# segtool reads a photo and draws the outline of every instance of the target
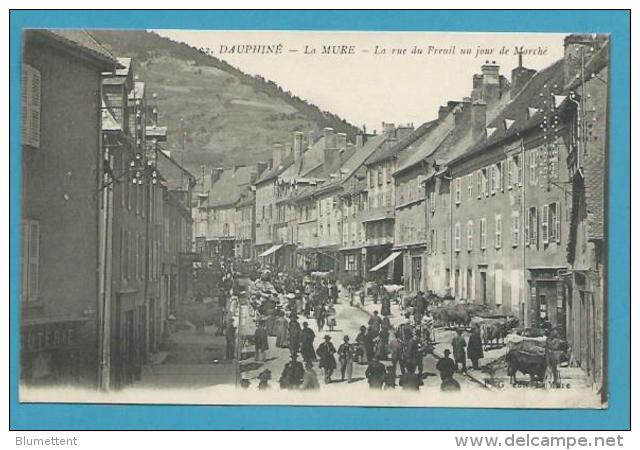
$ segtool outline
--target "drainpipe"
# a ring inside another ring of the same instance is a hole
[[[113,197],[113,183],[105,173],[104,166],[111,163],[112,158],[108,148],[105,148],[101,124],[102,118],[102,111],[100,108],[98,127],[99,132],[98,149],[98,184],[102,189],[103,210],[101,214],[98,210],[99,224],[98,242],[99,248],[99,293],[97,301],[98,355],[99,360],[98,387],[102,390],[110,390],[110,360],[111,314],[111,280],[112,258],[112,242],[109,238],[112,229],[113,217],[112,203]],[[99,98],[102,99],[102,83],[100,79],[99,88]]]
[[[522,262],[523,266],[522,271],[522,287],[524,304],[523,313],[523,319],[525,327],[530,325],[529,320],[530,320],[529,313],[529,302],[527,302],[527,291],[526,287],[527,283],[526,266],[526,246],[524,233],[523,233],[522,246]],[[522,173],[522,218],[521,223],[523,232],[525,227],[525,220],[529,220],[526,216],[526,188],[527,184],[526,181],[525,158],[524,138],[522,138],[521,145],[521,158],[520,165]],[[531,233],[530,229],[529,233]]]

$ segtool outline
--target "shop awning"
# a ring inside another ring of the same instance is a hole
[[[368,271],[372,272],[376,271],[384,267],[399,256],[400,256],[402,252],[392,252],[390,255],[378,264]]]
[[[271,247],[267,250],[259,255],[257,256],[260,257],[264,257],[270,255],[274,253],[278,250],[284,245],[281,244],[279,245],[275,245]]]

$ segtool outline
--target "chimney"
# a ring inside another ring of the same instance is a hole
[[[283,157],[284,149],[281,143],[274,143],[273,145],[272,156],[273,166],[271,167],[277,167],[281,164]]]
[[[472,81],[472,88],[471,99],[472,101],[479,100],[483,98],[483,74],[474,74]]]
[[[471,112],[470,103],[461,103],[457,108],[453,109],[454,113],[453,119],[454,121],[454,127],[458,130],[462,129],[469,130],[469,122],[471,119]]]
[[[304,151],[304,133],[299,131],[294,133],[293,150],[294,160],[296,161],[300,160]]]
[[[336,138],[336,147],[341,151],[345,151],[347,147],[347,137],[346,133],[337,133]]]
[[[211,183],[212,185],[219,180],[222,175],[224,171],[224,169],[222,168],[212,168],[211,171]]]
[[[480,100],[475,100],[471,105],[471,126],[472,142],[475,142],[480,139],[484,137],[486,133],[487,105],[484,101]]]
[[[396,138],[399,140],[403,139],[409,135],[414,131],[414,127],[413,122],[409,124],[399,126],[396,130]]]
[[[564,41],[564,85],[568,84],[580,75],[583,60],[585,65],[593,56],[597,51],[605,45],[608,39],[606,35],[600,34],[573,34],[566,37]]]
[[[501,96],[500,87],[501,89],[499,67],[494,61],[488,62],[481,66],[482,76],[482,99],[489,106],[495,105],[499,100]]]
[[[388,138],[396,137],[395,136],[395,125],[396,124],[383,122],[382,125],[383,131],[382,131],[384,135]]]
[[[358,133],[356,136],[356,148],[360,148],[364,146],[366,140],[366,136],[364,134]]]
[[[511,99],[515,98],[517,95],[532,77],[535,75],[536,71],[535,70],[526,68],[522,66],[522,55],[521,53],[518,54],[519,66],[513,69],[511,75],[511,80],[510,95]]]
[[[329,173],[336,169],[340,162],[340,153],[337,147],[336,142],[336,136],[332,128],[324,128],[324,168],[327,173]]]
[[[449,108],[446,106],[440,106],[438,112],[438,120],[440,121],[444,119],[448,114],[449,112]]]
[[[325,149],[328,148],[335,149],[336,147],[336,137],[333,128],[329,127],[327,127],[323,129],[323,136],[325,140]]]

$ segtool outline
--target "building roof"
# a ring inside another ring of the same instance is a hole
[[[372,154],[381,148],[384,148],[387,140],[387,136],[382,134],[371,137],[362,147],[356,149],[346,161],[342,165],[339,171],[342,175],[340,178],[329,182],[322,185],[317,188],[318,192],[329,190],[340,186],[352,177],[356,172]]]
[[[437,122],[437,120],[433,120],[424,123],[412,132],[392,146],[385,146],[381,147],[366,160],[365,164],[370,165],[393,157],[422,138]]]
[[[421,143],[414,151],[408,154],[400,161],[394,175],[402,172],[418,164],[435,152],[454,129],[455,125],[455,120],[454,113],[459,110],[454,107],[443,119],[439,120],[437,124],[429,128],[427,137]]]
[[[498,143],[515,138],[525,132],[540,125],[544,119],[545,115],[552,107],[550,101],[552,94],[559,95],[565,92],[563,79],[564,75],[564,60],[561,59],[537,73],[527,82],[518,95],[507,104],[500,111],[489,123],[487,128],[494,128],[493,132],[472,145],[468,151],[448,163],[452,164],[465,159]],[[535,113],[530,116],[530,108],[534,108]]]
[[[209,207],[219,207],[235,205],[241,197],[242,193],[251,185],[252,176],[255,172],[255,168],[244,166],[240,166],[232,168],[224,169],[219,179],[212,185],[209,193],[208,204]]]
[[[45,29],[37,31],[65,45],[80,51],[84,54],[91,57],[109,67],[115,67],[119,66],[118,62],[114,56],[91,35],[88,31],[81,29]]]

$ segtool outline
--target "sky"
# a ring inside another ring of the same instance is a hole
[[[563,34],[404,32],[349,32],[152,30],[163,36],[200,48],[209,48],[213,55],[252,75],[260,75],[277,83],[283,88],[325,110],[333,112],[358,127],[366,125],[368,131],[380,130],[382,122],[419,125],[436,117],[438,107],[450,100],[459,100],[470,95],[473,73],[479,73],[483,63],[494,60],[500,67],[500,73],[510,79],[512,70],[519,62],[514,49],[524,47],[523,66],[538,70],[546,67],[563,56]],[[469,49],[471,54],[463,54],[463,49]]]

